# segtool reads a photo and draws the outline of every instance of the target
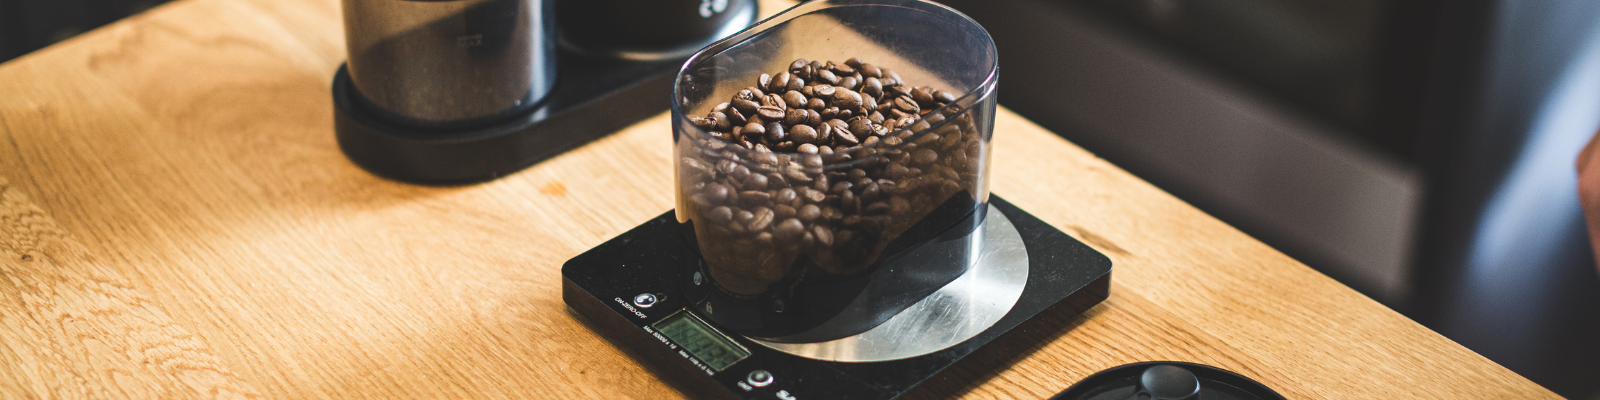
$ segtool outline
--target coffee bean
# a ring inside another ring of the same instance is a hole
[[[773,121],[775,122],[769,122],[766,126],[765,137],[769,143],[774,143],[783,141],[787,139],[787,135],[781,122]]]
[[[715,203],[721,203],[727,201],[732,193],[728,187],[719,183],[708,183],[704,191],[706,194],[707,199]]]
[[[904,83],[900,76],[896,72],[892,70],[887,68],[882,68],[882,76],[892,82],[885,82],[885,86],[900,86]]]
[[[860,118],[854,119],[849,123],[849,132],[857,138],[869,136],[873,133],[873,129],[871,121],[865,118]]]
[[[758,76],[757,85],[761,87],[769,87],[772,77],[767,74],[763,73]]]
[[[805,107],[814,110],[818,110],[826,108],[826,103],[823,99],[814,97],[807,100]],[[817,86],[811,86],[814,87],[819,87]]]
[[[733,220],[733,214],[732,209],[726,206],[717,206],[709,211],[706,216],[709,222],[715,225],[723,225],[727,224]]]
[[[774,198],[777,204],[793,204],[797,202],[799,198],[797,192],[791,188],[783,188],[777,192],[777,194]]]
[[[787,110],[785,115],[782,120],[784,124],[792,126],[797,125],[804,124],[807,118],[806,110],[796,108]]]
[[[816,96],[827,98],[831,98],[836,94],[837,88],[833,86],[817,86],[814,90]]]
[[[821,208],[815,204],[805,204],[798,209],[796,215],[802,222],[809,223],[813,222],[821,216]]]
[[[788,71],[784,71],[772,76],[767,85],[763,85],[763,88],[770,92],[776,92],[780,93],[787,89],[792,76]]]
[[[746,210],[738,210],[733,213],[733,222],[740,225],[748,225],[750,221],[754,219],[754,213]]]
[[[878,107],[878,104],[875,98],[871,96],[863,96],[862,105],[858,115],[865,115],[872,112],[877,112],[875,111]]]
[[[837,139],[839,141],[852,146],[860,144],[860,142],[854,135],[847,131],[836,130],[832,133]]]
[[[922,106],[931,108],[931,107],[935,106],[932,94],[923,87],[912,88],[911,93],[912,99],[918,104]]]
[[[785,109],[775,106],[762,106],[757,108],[756,115],[761,116],[764,120],[771,121],[781,121],[786,115]]]
[[[760,107],[760,104],[753,100],[747,99],[735,99],[730,102],[732,108],[744,113],[744,114],[749,115],[755,113],[756,109]]]
[[[764,136],[766,132],[766,128],[762,124],[756,123],[750,123],[745,125],[742,129],[741,133],[747,135],[760,136]]]
[[[771,194],[761,190],[746,190],[738,192],[738,202],[749,205],[754,205],[765,204],[771,200]]]
[[[798,152],[804,154],[817,154],[817,146],[811,143],[802,143],[797,149]]]
[[[936,90],[933,94],[934,100],[944,104],[952,103],[956,100],[956,96],[952,93],[942,90]]]
[[[874,98],[882,96],[884,92],[882,82],[878,77],[869,77],[864,80],[861,90],[861,93]]]
[[[807,112],[805,124],[815,126],[820,125],[823,120],[820,113],[815,110],[806,110]]]
[[[745,100],[758,101],[764,94],[758,89],[754,87],[748,87],[740,90],[732,100]]]
[[[813,203],[820,203],[826,200],[827,194],[823,191],[810,188],[805,188],[802,198],[808,202]]]
[[[773,229],[774,239],[781,241],[792,241],[797,239],[805,232],[805,226],[801,221],[795,218],[788,218],[781,222]]]
[[[769,180],[767,176],[760,174],[749,174],[743,182],[741,188],[745,190],[763,190],[767,189]]]
[[[727,102],[723,102],[713,107],[712,112],[725,112],[731,105]]]
[[[818,137],[817,131],[810,126],[801,124],[802,125],[793,125],[790,135],[795,142],[805,144],[813,144],[817,141]]]
[[[809,64],[809,61],[803,58],[794,60],[790,65],[788,70],[792,71],[802,69]]]
[[[763,231],[770,227],[775,217],[774,211],[766,207],[758,207],[752,211],[753,217],[748,224],[748,229],[753,232],[758,231]]]
[[[801,157],[801,163],[804,167],[811,168],[821,168],[824,164],[821,156],[814,154],[808,154]]]
[[[826,70],[818,72],[816,80],[829,85],[836,85],[839,83],[840,79],[834,72]]]
[[[895,108],[909,114],[914,114],[919,112],[920,108],[917,101],[910,96],[901,96],[894,99]]]
[[[869,63],[861,63],[857,68],[858,70],[863,76],[871,78],[878,78],[882,76],[882,71],[876,66]]]
[[[831,230],[826,227],[821,225],[817,225],[812,228],[810,232],[814,238],[815,244],[826,247],[832,246],[834,242],[834,237]]]
[[[784,101],[787,107],[791,109],[796,109],[803,108],[808,100],[801,92],[795,90],[791,90],[784,93],[781,97]]]
[[[840,80],[839,87],[848,88],[853,90],[855,89],[859,89],[860,82],[861,81],[854,77],[845,77]]]
[[[831,66],[833,71],[837,74],[842,75],[854,75],[856,72],[855,67],[861,65],[858,61],[854,66],[848,64],[848,60],[846,64],[835,64]]]
[[[734,108],[731,108],[726,111],[727,119],[730,122],[731,126],[738,126],[743,125],[749,122],[745,114]]]

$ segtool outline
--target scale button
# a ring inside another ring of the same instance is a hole
[[[754,370],[747,377],[747,382],[756,387],[764,387],[774,382],[774,378],[772,374],[764,370]]]
[[[648,308],[656,304],[658,298],[654,295],[649,293],[643,293],[635,296],[633,299],[633,304],[641,308]]]

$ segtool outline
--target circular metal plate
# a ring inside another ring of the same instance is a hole
[[[782,352],[803,357],[836,362],[872,362],[897,360],[929,354],[945,349],[972,338],[992,326],[1010,311],[1020,297],[1027,281],[1029,270],[1029,259],[1023,240],[1014,225],[994,205],[989,205],[980,240],[973,240],[974,245],[982,248],[969,270],[937,291],[879,325],[860,334],[829,341],[810,343],[784,343],[750,339],[755,343]]]

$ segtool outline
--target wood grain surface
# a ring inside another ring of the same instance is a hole
[[[672,207],[669,120],[662,114],[517,174],[484,184],[448,188],[411,186],[379,179],[349,164],[334,144],[330,81],[345,52],[337,0],[181,0],[0,65],[0,399],[162,399],[207,398],[342,399],[678,398],[682,396],[573,318],[561,300],[559,267],[565,260]],[[1291,398],[1552,398],[1556,395],[1339,284],[1006,110],[996,119],[992,190],[1113,258],[1115,269],[1111,298],[969,389],[951,395],[972,398],[1044,398],[1100,369],[1136,361],[1179,360],[1212,364],[1256,378]]]

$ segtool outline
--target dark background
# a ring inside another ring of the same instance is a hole
[[[1588,1],[1292,0],[945,0],[989,28],[1001,52],[1000,103],[1500,364],[1568,398],[1600,399],[1600,283],[1576,198],[1573,156],[1600,124],[1600,3]],[[0,0],[0,60],[7,60],[164,2],[157,0]]]

